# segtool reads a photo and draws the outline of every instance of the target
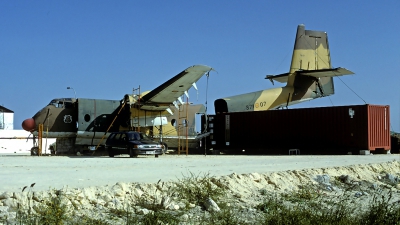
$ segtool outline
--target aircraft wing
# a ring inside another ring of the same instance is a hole
[[[167,81],[145,95],[140,99],[140,108],[146,110],[159,111],[168,109],[170,105],[191,88],[192,85],[197,81],[205,74],[214,69],[210,67],[203,65],[195,65],[186,69],[177,75],[173,77]]]

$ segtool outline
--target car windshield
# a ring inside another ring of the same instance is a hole
[[[133,132],[135,133],[131,133],[129,139],[130,140],[151,140],[148,136],[142,133],[141,133]]]
[[[148,136],[146,134],[140,133],[140,136],[142,140],[151,141],[152,139]]]

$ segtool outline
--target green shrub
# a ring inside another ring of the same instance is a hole
[[[190,203],[194,203],[198,205],[203,205],[206,199],[210,198],[217,202],[219,198],[220,198],[226,195],[226,189],[222,187],[222,185],[216,181],[216,179],[212,177],[208,173],[196,175],[190,172],[189,171],[189,176],[182,176],[184,177],[175,182],[173,182],[175,185],[174,191],[178,197],[185,199]]]

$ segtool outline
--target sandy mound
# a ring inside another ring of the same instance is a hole
[[[112,186],[93,187],[81,189],[69,188],[44,192],[34,192],[34,188],[28,187],[25,192],[5,192],[0,195],[0,218],[14,219],[18,208],[37,210],[47,199],[61,196],[68,209],[78,215],[89,215],[97,219],[106,217],[105,215],[116,209],[125,210],[128,206],[135,214],[144,215],[160,209],[173,213],[182,212],[184,221],[193,218],[197,218],[211,211],[218,211],[222,207],[238,211],[235,213],[250,222],[260,216],[261,212],[257,210],[257,206],[264,202],[267,196],[275,195],[284,196],[297,196],[300,200],[305,193],[309,196],[321,196],[332,197],[346,194],[352,203],[366,205],[377,192],[384,195],[392,194],[392,201],[399,201],[400,197],[400,164],[398,160],[384,163],[325,168],[297,170],[281,172],[240,174],[235,173],[220,177],[209,177],[203,182],[201,178],[207,178],[207,174],[189,174],[178,182],[160,182],[156,184],[124,183],[119,182]],[[197,186],[212,191],[221,189],[227,191],[222,195],[216,199],[203,199],[199,201],[189,196],[183,198],[184,189],[178,183],[193,182],[189,192],[194,196]],[[283,200],[294,201],[292,197]]]

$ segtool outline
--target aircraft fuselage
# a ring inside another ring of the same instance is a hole
[[[306,101],[316,98],[319,95],[312,89],[304,88],[306,89],[297,88],[297,89],[291,86],[287,86],[283,87],[275,88],[259,91],[218,99],[214,102],[215,108],[216,113],[231,112],[256,111],[275,109],[284,107]]]
[[[121,111],[122,103],[116,100],[86,99],[81,98],[77,99],[59,98],[61,99],[54,99],[46,106],[38,112],[31,118],[24,121],[23,124],[24,129],[38,136],[38,125],[43,123],[43,137],[48,138],[58,138],[57,140],[68,148],[73,148],[77,151],[76,147],[84,148],[88,146],[104,145],[105,140],[112,131],[116,131],[132,129],[139,130],[156,139],[161,141],[165,138],[169,147],[176,147],[178,139],[187,136],[193,137],[197,134],[195,127],[195,113],[204,113],[204,105],[182,105],[179,111],[173,107],[171,111],[173,115],[165,111],[151,111],[139,110],[126,104]],[[31,121],[31,127],[24,125]],[[189,115],[187,118],[186,113]]]

